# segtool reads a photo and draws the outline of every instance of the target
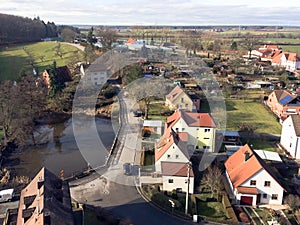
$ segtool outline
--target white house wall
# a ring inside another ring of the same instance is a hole
[[[166,191],[172,191],[178,189],[176,188],[181,188],[182,192],[187,192],[187,182],[188,178],[187,177],[171,176],[164,176],[162,177],[163,181],[163,190]],[[189,192],[190,194],[194,193],[194,178],[192,177],[190,177]],[[171,179],[173,183],[170,183],[170,181]]]
[[[178,147],[174,142],[170,147],[161,157],[155,164],[156,172],[161,172],[161,163],[162,161],[173,162],[180,162],[185,163],[189,162],[189,160]]]
[[[280,205],[282,204],[283,194],[283,189],[278,182],[265,170],[263,169],[254,175],[249,179],[239,186],[242,187],[256,187],[261,196],[260,204],[269,204]],[[272,194],[277,194],[278,196],[277,200],[271,200]],[[264,186],[265,182],[266,181],[270,181],[270,187],[266,187]],[[250,184],[251,180],[255,180],[256,181],[256,185],[252,185]],[[267,198],[263,198],[263,194],[267,194]],[[252,195],[242,195],[245,196],[254,196]],[[256,204],[256,199],[255,202]]]
[[[183,132],[187,132],[188,134],[188,145],[193,145],[195,150],[196,146],[198,146],[201,151],[204,146],[209,146],[209,151],[212,152],[214,151],[215,143],[215,128],[207,127],[189,127],[186,123],[181,117],[174,125],[173,128],[174,131]],[[209,129],[209,132],[205,132],[206,129]]]
[[[280,142],[283,147],[291,154],[291,156],[297,159],[300,159],[300,143],[299,137],[296,136],[295,131],[291,117],[289,117],[283,122],[282,127],[281,138]]]

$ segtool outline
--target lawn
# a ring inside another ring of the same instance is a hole
[[[252,146],[254,150],[255,149],[258,150],[262,149],[261,150],[271,151],[275,151],[277,150],[273,147],[273,143],[272,141],[268,141],[263,139],[253,139],[245,140],[243,139],[241,140],[243,144],[247,144],[246,143]]]
[[[283,50],[284,51],[293,52],[299,54],[300,54],[300,44],[298,45],[283,45],[281,46]]]
[[[148,115],[149,119],[154,120],[163,120],[161,121],[165,122],[168,116],[172,114],[172,110],[171,112],[167,107],[164,106],[164,101],[162,100],[160,101],[156,101],[150,104],[149,111]]]
[[[220,221],[225,221],[226,219],[226,213],[223,205],[221,202],[214,200],[216,199],[211,199],[211,194],[209,193],[200,193],[202,194],[197,194],[197,208],[198,214],[203,216],[216,219]]]
[[[277,122],[275,117],[260,103],[249,100],[244,101],[242,100],[238,100],[226,99],[227,123],[227,130],[231,130],[233,131],[239,130],[239,126],[242,124],[247,124],[251,126],[256,127],[255,133],[279,134],[281,133],[281,125]]]
[[[57,55],[57,50],[59,43],[53,42],[38,42],[38,43],[6,47],[1,49],[0,54],[0,80],[11,79],[16,79],[20,76],[20,72],[23,70],[28,72],[32,72],[32,69],[30,57],[33,57],[34,64],[40,74],[45,68],[46,68],[53,63],[55,59],[57,66],[61,66],[69,64],[73,64],[79,61],[83,61],[83,53],[78,49],[76,47],[65,44],[60,43],[59,53],[61,53],[61,57]]]

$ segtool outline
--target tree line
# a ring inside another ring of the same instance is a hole
[[[57,37],[58,29],[56,25],[52,22],[48,22],[46,23],[38,17],[33,19],[17,16],[5,14],[0,14],[0,45],[9,44],[29,42],[39,41],[44,38],[50,37]]]

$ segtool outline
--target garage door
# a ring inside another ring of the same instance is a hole
[[[242,196],[241,199],[240,204],[243,205],[252,205],[253,199],[253,197],[246,196]]]

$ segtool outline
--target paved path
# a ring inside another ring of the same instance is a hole
[[[84,51],[85,47],[79,44],[72,43],[66,42],[62,42],[60,43],[65,44],[73,46],[77,48],[82,51]]]

